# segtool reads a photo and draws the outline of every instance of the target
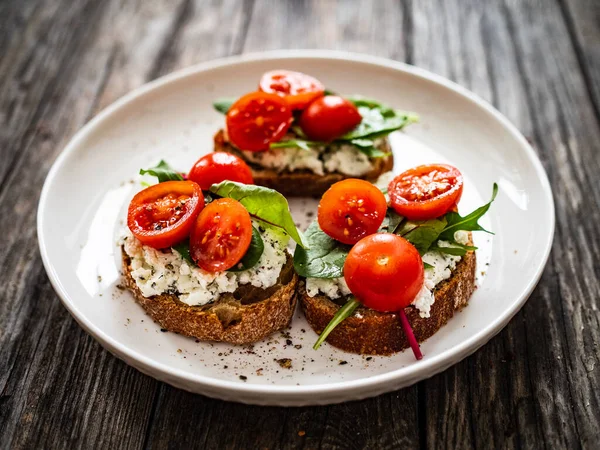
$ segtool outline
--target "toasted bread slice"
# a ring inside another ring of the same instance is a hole
[[[178,300],[177,295],[165,294],[149,297],[144,297],[131,275],[130,257],[122,249],[122,262],[125,286],[132,292],[136,300],[145,310],[162,328],[201,340],[226,342],[236,344],[246,344],[258,341],[271,334],[288,326],[295,310],[297,297],[296,292],[298,277],[293,269],[292,259],[289,255],[279,277],[277,284],[265,290],[249,285],[242,285],[233,293],[222,294],[217,301],[203,306],[190,306]]]
[[[393,169],[393,158],[389,141],[385,138],[385,146],[382,150],[390,153],[388,157],[372,158],[373,169],[364,175],[359,177],[347,175],[342,173],[328,173],[324,175],[319,175],[307,170],[277,172],[273,169],[261,167],[246,160],[242,152],[231,145],[225,139],[223,130],[219,130],[214,137],[214,151],[219,151],[231,153],[245,160],[250,167],[255,184],[265,186],[278,191],[286,196],[320,196],[333,184],[348,178],[358,178],[373,182],[383,173]]]
[[[355,310],[354,314],[336,327],[327,338],[327,342],[334,346],[351,353],[378,355],[387,355],[407,349],[409,345],[396,313],[382,313],[361,306]],[[476,257],[474,252],[468,252],[457,265],[450,278],[437,285],[434,291],[435,301],[430,310],[430,317],[422,318],[415,307],[409,306],[404,309],[417,340],[421,342],[432,336],[459,310],[466,306],[475,288]],[[300,281],[298,292],[301,306],[310,325],[318,333],[320,334],[341,306],[324,295],[308,296],[304,281]]]

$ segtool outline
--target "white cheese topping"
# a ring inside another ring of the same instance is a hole
[[[420,312],[420,316],[426,318],[430,316],[430,310],[435,300],[433,291],[438,284],[451,277],[453,271],[461,258],[460,256],[447,255],[436,251],[431,251],[424,254],[422,260],[433,267],[425,269],[424,276],[424,283],[422,288],[412,303]],[[319,278],[306,278],[306,288],[308,296],[313,297],[320,293],[324,294],[333,300],[351,294],[343,277],[340,278],[327,279]],[[465,245],[468,241],[468,233],[465,231],[459,231],[455,233],[455,241]],[[438,245],[441,247],[449,245],[446,241],[438,241]]]
[[[215,300],[223,293],[233,293],[239,285],[248,284],[265,289],[275,285],[282,268],[286,261],[286,246],[289,240],[289,236],[272,229],[265,229],[261,234],[264,244],[264,250],[262,256],[254,267],[248,270],[240,272],[227,272],[211,273],[190,264],[176,251],[165,251],[157,250],[143,244],[130,234],[124,238],[124,250],[131,259],[132,276],[141,292],[146,297],[163,294],[177,294],[180,301],[192,306],[206,304]]]
[[[373,169],[372,160],[355,146],[350,144],[332,144],[327,146],[313,147],[307,150],[298,148],[281,148],[260,152],[241,151],[248,162],[257,164],[263,167],[273,169],[279,172],[286,170],[288,171],[307,170],[319,175],[327,173],[339,172],[352,176],[361,176]],[[375,148],[380,148],[384,146],[385,139],[379,139],[375,141]],[[293,135],[285,138],[294,139]]]

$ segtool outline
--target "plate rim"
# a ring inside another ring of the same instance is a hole
[[[38,204],[37,217],[37,236],[43,264],[51,283],[61,302],[81,327],[106,349],[145,373],[156,373],[210,389],[209,395],[219,396],[214,392],[224,389],[231,393],[262,395],[276,394],[284,395],[273,402],[255,399],[255,402],[266,404],[279,404],[308,395],[320,394],[338,394],[370,387],[370,391],[352,399],[365,397],[397,388],[399,378],[407,380],[402,386],[427,378],[457,363],[483,346],[505,326],[523,306],[540,280],[550,254],[555,231],[555,206],[550,182],[539,158],[529,143],[517,128],[501,113],[489,103],[474,93],[452,81],[422,68],[386,58],[362,53],[328,50],[299,49],[247,53],[210,60],[181,69],[144,84],[121,97],[101,111],[74,134],[53,163],[45,179]],[[548,206],[549,233],[544,244],[543,257],[538,260],[534,275],[528,282],[515,302],[489,325],[456,346],[428,359],[381,374],[350,380],[310,385],[274,385],[246,383],[218,379],[200,374],[193,374],[156,361],[134,350],[97,328],[91,321],[81,314],[59,279],[48,254],[44,232],[44,217],[50,189],[63,163],[79,146],[95,128],[127,104],[144,95],[185,78],[208,70],[255,61],[280,61],[299,58],[341,60],[396,70],[436,84],[456,93],[490,114],[518,142],[533,165]],[[321,403],[331,403],[345,400],[332,398]],[[302,404],[313,404],[315,399],[306,399]],[[246,397],[238,400],[252,402]]]

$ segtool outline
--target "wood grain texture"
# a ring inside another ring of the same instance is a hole
[[[600,119],[599,6],[593,0],[424,0],[420,1],[318,0],[285,1],[269,0],[112,0],[101,2],[90,0],[7,0],[0,3],[0,214],[11,219],[3,230],[0,257],[0,383],[0,448],[483,448],[595,448],[600,439],[599,312],[600,286],[600,184]],[[37,250],[35,212],[42,183],[52,162],[77,129],[101,109],[140,84],[176,69],[220,56],[271,49],[313,47],[365,52],[416,64],[459,82],[496,106],[531,140],[549,175],[555,193],[557,228],[551,259],[540,282],[527,304],[501,333],[477,353],[439,375],[410,388],[371,399],[339,405],[290,409],[253,407],[214,400],[181,391],[142,375],[110,355],[81,330],[60,304],[45,275]]]

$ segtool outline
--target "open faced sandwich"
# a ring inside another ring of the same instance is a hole
[[[388,135],[417,120],[417,115],[393,109],[377,101],[356,96],[343,97],[329,93],[320,81],[306,74],[284,70],[275,70],[264,74],[259,83],[259,90],[247,94],[236,100],[220,99],[213,104],[215,108],[226,115],[225,127],[214,135],[214,151],[235,154],[249,164],[256,184],[273,188],[288,196],[320,196],[334,183],[349,178],[356,178],[373,181],[383,173],[392,169],[393,161]]]
[[[319,205],[317,220],[305,232],[308,248],[297,247],[294,257],[294,267],[302,279],[297,290],[301,306],[309,323],[320,336],[315,348],[324,340],[345,351],[363,354],[389,355],[411,346],[419,360],[421,355],[418,343],[430,337],[460,309],[466,305],[475,288],[475,272],[476,260],[471,232],[485,229],[477,222],[488,210],[497,193],[495,184],[490,202],[465,216],[459,215],[457,206],[462,194],[463,180],[461,173],[453,166],[439,164],[415,167],[393,178],[388,173],[375,185],[363,180],[349,179],[334,184],[323,196]]]
[[[127,221],[129,232],[122,240],[122,262],[125,284],[145,311],[164,329],[199,339],[244,344],[257,341],[289,324],[295,309],[298,278],[293,269],[292,259],[286,248],[290,237],[300,246],[304,245],[302,234],[295,228],[285,197],[271,189],[246,183],[253,183],[249,168],[235,156],[211,154],[199,159],[185,179],[162,161],[155,167],[140,173],[156,176],[159,182],[146,188],[134,196],[129,206]]]

